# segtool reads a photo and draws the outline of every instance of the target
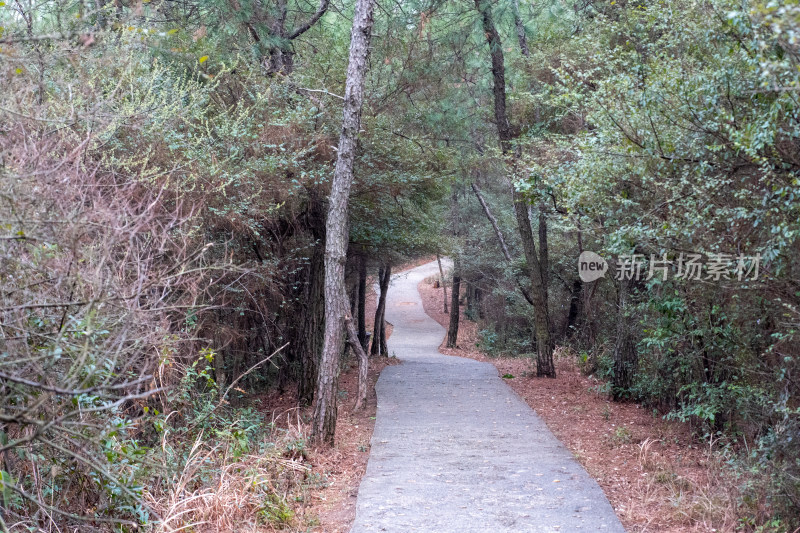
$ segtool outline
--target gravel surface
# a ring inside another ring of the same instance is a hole
[[[425,313],[416,287],[422,279],[439,273],[435,262],[395,275],[388,294],[386,319],[395,326],[389,342],[390,352],[402,360],[403,364],[385,368],[377,384],[378,408],[367,471],[359,488],[355,521],[350,533],[427,531],[432,532],[562,532],[585,531],[625,532],[601,489],[553,435],[524,401],[502,381],[493,365],[464,358],[441,355],[437,349],[446,331]]]

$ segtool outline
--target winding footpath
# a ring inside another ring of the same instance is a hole
[[[601,489],[521,398],[499,377],[494,365],[469,359],[442,355],[437,351],[446,331],[425,313],[416,285],[425,278],[439,272],[435,262],[395,275],[388,294],[386,318],[394,327],[388,350],[402,360],[402,364],[385,368],[377,384],[378,408],[367,471],[359,487],[356,518],[350,533],[399,532],[471,533],[522,532],[625,531]]]

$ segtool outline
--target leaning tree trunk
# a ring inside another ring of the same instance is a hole
[[[372,340],[370,351],[370,355],[376,356],[379,355],[388,355],[385,349],[386,345],[385,332],[385,314],[386,300],[391,271],[391,267],[388,264],[379,268],[378,279],[380,292],[374,320]]]
[[[344,279],[344,271],[349,234],[348,203],[353,177],[353,165],[361,116],[364,82],[373,23],[374,0],[357,0],[353,21],[344,99],[342,127],[338,147],[336,164],[331,189],[326,227],[325,270],[325,330],[313,419],[312,439],[333,444],[337,415],[337,396],[339,364],[344,341],[344,321],[348,311]]]
[[[358,357],[358,383],[356,399],[354,407],[354,411],[360,410],[365,405],[367,398],[368,364],[368,356],[361,342],[358,337],[358,333],[350,317],[345,317],[345,323],[347,330],[349,344]]]
[[[514,262],[508,248],[501,230],[496,220],[476,183],[473,182],[471,186],[488,219],[494,230],[497,239],[506,262],[510,265]],[[526,300],[530,305],[534,305],[530,291],[519,277],[515,273],[514,278],[521,292]]]
[[[537,376],[555,377],[555,367],[553,361],[553,346],[550,331],[550,325],[546,286],[542,277],[541,263],[537,253],[526,200],[512,185],[512,194],[514,210],[531,281],[531,297],[534,308],[534,321],[537,351]],[[506,107],[506,89],[502,43],[494,22],[489,0],[475,0],[476,7],[482,18],[483,28],[489,47],[492,66],[494,106],[495,121],[502,153],[510,158],[512,173],[515,174],[519,156],[513,152],[511,144],[512,136],[511,127]]]
[[[633,330],[628,305],[632,280],[624,280],[619,281],[617,324],[616,339],[614,351],[614,367],[612,383],[612,393],[615,400],[620,400],[627,396],[633,383],[638,364],[638,355],[633,335]]]
[[[437,261],[439,269],[441,281],[441,285],[443,290],[443,312],[448,314],[448,306],[447,299],[448,299],[444,273],[442,266],[441,259],[437,253]]]
[[[378,281],[380,289],[373,322],[373,331],[371,341],[370,351],[369,352],[371,356],[375,356],[379,355],[380,349],[380,339],[382,315],[385,304],[385,293],[382,289],[383,285],[384,273],[385,267],[380,265],[378,273]]]

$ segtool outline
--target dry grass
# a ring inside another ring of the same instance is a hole
[[[154,531],[158,533],[173,533],[181,531],[190,531],[195,533],[228,531],[255,532],[273,531],[298,525],[297,517],[303,513],[297,511],[297,502],[304,502],[305,482],[312,467],[301,454],[293,453],[292,443],[302,442],[305,436],[305,428],[298,425],[287,431],[273,432],[265,438],[269,444],[261,447],[260,453],[237,456],[229,446],[211,445],[203,433],[198,435],[181,470],[162,484],[167,490],[161,491],[152,488],[145,492],[145,501],[163,518]]]

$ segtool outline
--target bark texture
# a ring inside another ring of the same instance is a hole
[[[318,376],[319,359],[322,347],[324,328],[324,281],[325,271],[324,264],[325,216],[323,206],[319,198],[313,196],[307,212],[309,226],[316,241],[310,261],[308,277],[308,283],[303,286],[303,298],[306,303],[301,320],[301,327],[296,330],[295,337],[296,347],[301,363],[301,373],[298,385],[298,395],[301,403],[309,406],[313,403]]]
[[[454,263],[452,287],[451,288],[451,296],[450,317],[448,331],[447,347],[452,348],[457,347],[457,339],[459,326],[460,314],[459,299],[461,279],[460,272],[460,266],[457,260]]]
[[[348,311],[344,273],[349,236],[349,221],[348,210],[349,196],[353,178],[353,166],[361,117],[364,83],[373,23],[374,0],[358,0],[355,9],[351,37],[344,101],[342,126],[328,209],[326,228],[325,269],[325,330],[313,419],[312,438],[319,442],[333,443],[336,425],[339,364],[344,342],[344,321]]]

